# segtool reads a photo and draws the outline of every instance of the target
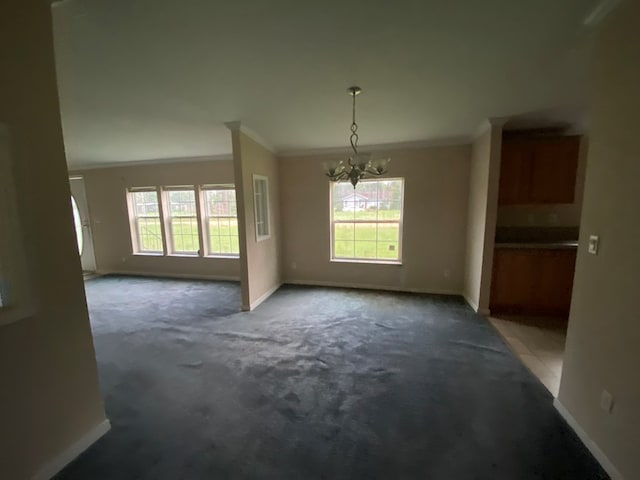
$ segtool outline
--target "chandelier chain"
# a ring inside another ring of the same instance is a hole
[[[355,188],[358,182],[362,179],[381,176],[387,173],[387,165],[390,159],[377,159],[374,164],[370,158],[371,154],[360,154],[358,151],[358,125],[356,121],[356,97],[361,91],[360,87],[356,86],[352,86],[347,90],[352,96],[352,122],[350,128],[351,134],[349,138],[352,149],[354,153],[347,159],[346,164],[343,160],[325,163],[325,172],[331,181],[338,182],[348,180]]]
[[[350,128],[352,133],[350,137],[350,141],[352,148],[356,154],[358,153],[357,148],[358,140],[359,138],[357,133],[358,127],[356,120],[356,95],[355,90],[352,94],[352,123]]]

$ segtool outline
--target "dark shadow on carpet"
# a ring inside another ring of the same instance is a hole
[[[550,394],[511,353],[487,321],[475,314],[459,297],[285,286],[253,313],[239,313],[240,287],[232,283],[103,276],[86,284],[103,395],[112,430],[58,476],[58,480],[147,479],[410,479],[449,480],[606,479],[606,475],[553,408]]]

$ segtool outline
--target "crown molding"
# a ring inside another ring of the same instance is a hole
[[[194,162],[217,161],[232,161],[232,154],[220,154],[218,155],[197,156],[185,157],[170,157],[164,158],[116,162],[100,163],[89,163],[73,164],[68,166],[69,172],[72,173],[76,171],[126,167],[145,166],[164,164]]]
[[[470,136],[459,136],[433,140],[428,140],[365,145],[360,145],[358,150],[365,151],[373,151],[378,152],[398,150],[413,150],[427,148],[467,145],[471,143]],[[279,151],[277,155],[284,158],[291,157],[303,157],[320,155],[349,154],[353,150],[348,146],[342,147],[324,147],[312,149],[297,149]]]
[[[274,154],[278,154],[272,145],[256,132],[245,125],[240,121],[232,121],[230,122],[225,122],[225,126],[232,132],[242,132],[256,142]]]
[[[491,128],[495,127],[498,128],[502,128],[506,124],[509,119],[508,117],[494,117],[492,118],[488,118],[482,121],[476,129],[475,133],[471,136],[470,140],[474,141],[484,134]]]

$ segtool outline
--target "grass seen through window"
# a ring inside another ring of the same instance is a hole
[[[403,179],[390,179],[388,180],[365,180],[360,182],[355,189],[348,183],[337,183],[332,185],[332,216],[333,240],[332,259],[342,259],[400,261],[402,208],[403,198]]]

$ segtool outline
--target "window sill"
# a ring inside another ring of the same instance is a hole
[[[212,254],[205,256],[205,258],[216,259],[239,259],[240,257],[239,255],[235,254],[231,255],[217,254]]]
[[[161,252],[135,252],[131,254],[134,256],[144,256],[157,257],[161,257],[165,255]]]
[[[171,253],[166,256],[170,257],[174,257],[191,258],[200,258],[200,257],[198,253]]]
[[[347,263],[364,264],[385,265],[398,266],[402,266],[402,261],[393,261],[375,260],[353,259],[332,258],[329,262],[336,263]]]

